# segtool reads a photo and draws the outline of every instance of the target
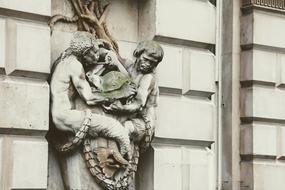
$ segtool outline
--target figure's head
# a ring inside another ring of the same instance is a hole
[[[137,47],[133,54],[136,59],[137,69],[139,71],[145,74],[148,73],[152,72],[162,60],[163,58],[164,53],[162,48],[157,42],[151,41],[142,41],[144,42],[140,42]]]
[[[97,62],[99,58],[99,47],[102,42],[95,39],[95,37],[91,34],[87,32],[76,32],[74,35],[72,40],[71,41],[70,48],[72,51],[72,53],[81,59],[82,59],[83,63],[88,65],[93,64]]]

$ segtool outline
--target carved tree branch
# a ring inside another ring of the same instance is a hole
[[[78,29],[80,31],[85,31],[89,32],[95,36],[96,38],[100,38],[105,40],[112,44],[114,50],[118,53],[119,51],[117,42],[115,40],[110,33],[108,29],[105,21],[108,13],[109,11],[110,3],[108,2],[102,2],[102,0],[69,0],[71,4],[75,14],[75,16],[71,18],[69,18],[63,15],[56,15],[52,17],[49,23],[52,31],[54,26],[57,22],[77,23]]]

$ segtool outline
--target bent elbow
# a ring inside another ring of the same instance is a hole
[[[90,106],[95,105],[95,102],[90,100],[86,100],[86,102],[85,100],[86,104]]]

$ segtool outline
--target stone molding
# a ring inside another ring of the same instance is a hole
[[[255,8],[264,8],[269,10],[273,10],[285,12],[285,0],[242,0],[242,8],[244,9],[257,7]]]

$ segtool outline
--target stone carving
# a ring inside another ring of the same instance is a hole
[[[112,44],[102,39],[96,39],[91,33],[85,32],[76,32],[72,40],[69,48],[64,51],[54,63],[50,79],[51,95],[51,113],[54,126],[50,133],[49,138],[58,151],[66,157],[73,154],[77,154],[79,149],[84,159],[87,167],[97,183],[104,188],[109,190],[122,189],[128,189],[134,177],[137,167],[140,152],[145,151],[150,145],[154,130],[155,124],[155,109],[157,105],[158,87],[155,72],[156,67],[161,61],[163,57],[163,50],[156,42],[150,41],[140,42],[134,52],[135,62],[130,61],[120,62],[117,54]],[[68,179],[64,181],[67,188],[72,189],[68,183]],[[64,170],[65,176],[73,175]]]
[[[270,9],[281,10],[285,10],[285,1],[283,0],[243,0],[242,3],[243,8],[254,7],[261,7]]]
[[[115,41],[109,32],[105,21],[109,8],[111,0],[110,1],[106,0],[69,0],[73,8],[74,12],[75,15],[71,18],[68,17],[63,15],[54,15],[50,21],[49,24],[51,28],[51,32],[56,23],[60,21],[62,22],[71,23],[76,23],[79,31],[85,31],[89,32],[95,36],[95,38],[104,39],[110,42],[110,43],[115,51],[118,52],[119,50],[117,42]]]

